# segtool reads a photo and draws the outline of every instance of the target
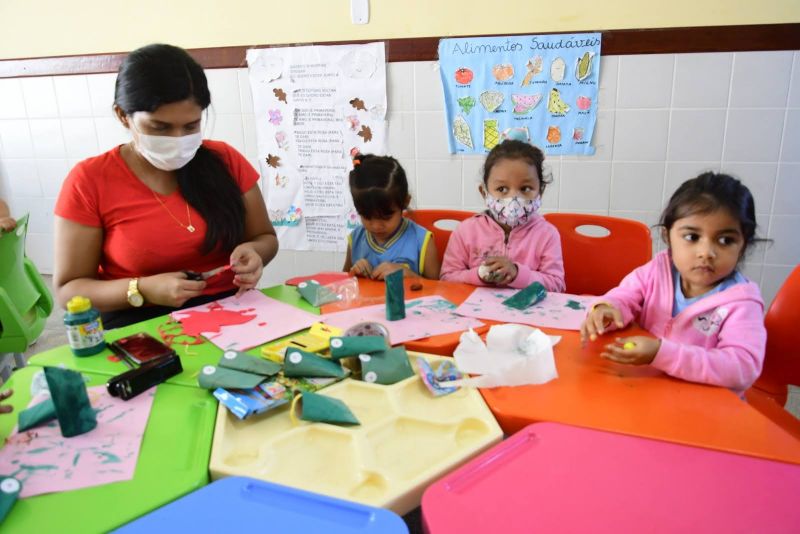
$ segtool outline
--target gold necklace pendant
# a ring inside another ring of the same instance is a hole
[[[179,226],[185,229],[190,233],[194,233],[197,229],[192,225],[190,210],[188,202],[186,202],[186,208],[188,225],[184,225],[169,209],[161,199],[156,195],[155,191],[151,190],[152,195],[157,201],[167,212],[175,221]]]

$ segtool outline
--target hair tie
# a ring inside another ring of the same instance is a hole
[[[353,162],[354,167],[361,164],[361,161],[358,159],[354,159]]]

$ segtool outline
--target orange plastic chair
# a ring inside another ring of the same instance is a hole
[[[767,334],[766,354],[762,374],[748,393],[748,401],[751,393],[755,396],[760,393],[769,397],[780,407],[784,406],[787,400],[789,384],[800,385],[800,357],[795,330],[800,322],[800,264],[793,270],[776,295],[765,316],[765,323]]]
[[[544,215],[545,219],[554,225],[560,232],[565,272],[566,292],[573,294],[601,295],[619,284],[626,274],[650,260],[652,256],[652,241],[649,228],[641,222],[628,219],[598,215],[574,213],[549,213]],[[586,235],[577,230],[583,226],[601,227],[607,231],[608,235],[597,237]]]
[[[452,230],[441,227],[436,223],[441,223],[447,221],[453,221],[460,222],[476,214],[473,212],[457,210],[435,209],[422,209],[418,210],[411,210],[405,214],[408,218],[432,232],[435,244],[437,249],[440,262],[442,261]]]

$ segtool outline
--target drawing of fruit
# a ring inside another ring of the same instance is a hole
[[[473,145],[471,137],[471,133],[467,121],[460,115],[455,117],[453,124],[453,133],[454,137],[459,143],[472,149]]]
[[[502,104],[504,100],[504,96],[503,93],[496,91],[485,91],[479,96],[479,100],[485,109],[489,112],[493,112],[499,108]]]
[[[587,51],[581,57],[577,59],[576,66],[576,78],[578,81],[582,81],[589,77],[592,73],[592,69],[593,59],[595,54],[591,52]]]
[[[542,69],[543,60],[541,56],[536,56],[528,61],[526,65],[527,72],[522,82],[521,81],[521,86],[526,86],[530,84],[533,77],[541,73]]]
[[[554,144],[558,144],[561,140],[561,132],[559,126],[549,126],[546,138],[549,143]]]
[[[576,102],[578,109],[583,110],[588,110],[591,106],[591,102],[592,102],[590,98],[585,96],[579,96],[576,101]]]
[[[493,75],[497,81],[505,81],[513,77],[514,73],[514,67],[510,64],[498,64],[493,67],[492,71]]]
[[[514,127],[510,128],[506,128],[501,135],[501,140],[508,140],[506,139],[516,140],[524,142],[530,142],[530,137],[529,132],[527,127]]]
[[[455,71],[455,79],[458,84],[462,84],[464,85],[468,84],[473,80],[474,74],[472,70],[464,67],[461,67]]]
[[[570,109],[568,105],[562,100],[559,92],[557,88],[552,88],[549,95],[548,104],[548,110],[553,114],[564,114],[568,113]]]
[[[484,148],[490,150],[496,146],[499,142],[499,137],[498,120],[492,119],[486,119],[484,122]]]
[[[551,64],[550,72],[552,80],[555,82],[559,82],[563,80],[565,76],[566,69],[566,65],[564,60],[559,57],[554,60]]]
[[[514,104],[513,113],[519,115],[528,113],[536,107],[542,99],[542,93],[536,94],[512,94],[511,99]]]
[[[476,103],[475,99],[471,95],[466,97],[462,97],[457,99],[458,104],[464,114],[469,114],[471,110],[475,105]]]
[[[574,141],[582,141],[584,138],[584,132],[585,132],[584,128],[579,127],[575,127],[577,128],[574,128],[572,137]]]

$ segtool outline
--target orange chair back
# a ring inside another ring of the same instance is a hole
[[[786,403],[788,392],[787,384],[800,385],[800,353],[795,330],[800,323],[800,264],[793,270],[776,295],[765,316],[765,323],[767,334],[766,354],[762,374],[753,386],[771,396],[782,406]]]
[[[437,223],[445,221],[453,221],[460,222],[476,214],[473,212],[457,210],[435,209],[421,209],[419,210],[411,210],[406,213],[407,217],[433,233],[434,240],[437,250],[440,262],[442,261],[452,230],[437,226]]]
[[[565,272],[566,292],[576,294],[601,295],[619,284],[624,276],[651,259],[652,255],[652,241],[649,228],[642,223],[634,220],[598,215],[574,213],[549,213],[543,216],[557,228],[560,233]],[[601,227],[607,231],[608,235],[596,237],[579,232],[578,228],[584,226]]]

